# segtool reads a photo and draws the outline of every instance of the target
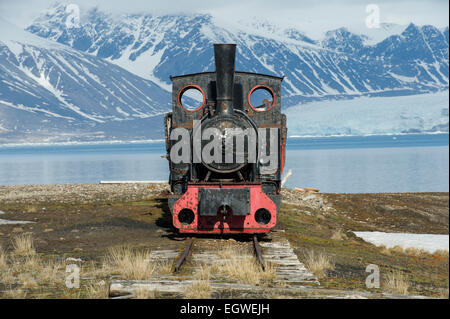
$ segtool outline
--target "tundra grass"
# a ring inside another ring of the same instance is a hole
[[[331,212],[298,205],[283,205],[278,217],[278,227],[285,229],[286,235],[302,262],[307,263],[308,252],[315,251],[320,252],[333,260],[334,266],[324,270],[320,279],[321,285],[327,288],[351,290],[363,290],[371,292],[382,292],[403,291],[409,294],[440,297],[448,288],[449,280],[449,263],[448,252],[437,252],[433,254],[419,253],[415,251],[391,251],[387,254],[385,247],[377,247],[360,239],[353,234],[355,221],[336,215],[340,212]],[[377,265],[380,272],[380,288],[374,288],[368,289],[365,284],[367,276],[372,273],[366,271],[366,267],[372,264]],[[392,273],[408,284],[408,289],[393,289],[392,287],[397,282],[392,278]],[[311,211],[311,215],[303,214],[303,210]],[[336,229],[339,229],[339,235],[336,237]],[[376,227],[376,222],[372,227]]]

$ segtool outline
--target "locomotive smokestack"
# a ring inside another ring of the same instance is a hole
[[[233,113],[233,92],[234,82],[235,58],[236,44],[214,44],[214,48],[216,80],[217,104],[216,112],[223,114],[229,114]]]

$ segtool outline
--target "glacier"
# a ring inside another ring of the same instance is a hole
[[[319,101],[290,107],[286,110],[288,129],[288,136],[292,137],[307,136],[336,136],[367,135],[382,135],[416,133],[436,133],[449,131],[449,90],[436,93],[406,96],[386,97],[360,97],[349,100],[329,101]]]

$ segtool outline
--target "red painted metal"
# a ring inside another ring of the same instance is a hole
[[[262,190],[261,184],[253,183],[235,183],[219,184],[197,183],[189,183],[187,190],[174,205],[172,214],[174,227],[178,229],[180,233],[208,233],[212,234],[229,233],[268,233],[276,224],[276,205]],[[250,214],[243,216],[232,215],[224,217],[220,212],[214,216],[199,216],[198,212],[199,196],[199,188],[247,189],[250,189]],[[268,224],[264,225],[259,224],[255,219],[255,212],[261,208],[265,208],[271,213],[271,219]],[[184,209],[191,209],[195,216],[194,221],[188,225],[182,224],[178,219],[178,214]]]

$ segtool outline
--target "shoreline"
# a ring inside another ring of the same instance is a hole
[[[94,192],[91,194],[103,193],[104,196],[108,192],[112,194],[124,192],[130,194],[136,191],[135,196],[140,195],[144,192],[149,189],[161,191],[170,192],[170,188],[168,182],[156,181],[126,181],[128,182],[78,183],[50,184],[28,184],[0,185],[0,204],[9,198],[28,198],[42,202],[46,198],[52,200],[59,200],[58,196],[65,196],[68,191],[71,195],[82,196],[84,200],[92,200],[95,198],[91,195],[86,195],[90,192]],[[418,192],[365,192],[357,193],[319,192],[310,194],[333,196],[365,196],[388,195],[398,196],[417,195],[433,195],[431,194],[449,195],[449,191],[422,191]],[[288,187],[282,187],[282,193],[286,193],[302,195],[306,194],[299,193],[292,188]],[[37,198],[37,195],[44,197]],[[7,194],[16,194],[11,196]],[[44,192],[48,192],[47,196]]]
[[[146,139],[144,140],[132,140],[128,141],[120,140],[96,141],[76,142],[78,141],[57,142],[19,143],[0,143],[0,148],[39,147],[62,146],[68,146],[113,145],[140,144],[153,144],[164,143],[165,139]],[[347,138],[381,137],[409,136],[432,135],[449,135],[449,132],[424,132],[422,133],[395,133],[377,134],[355,135],[330,135],[322,136],[308,135],[298,136],[294,135],[287,138],[288,140],[315,139],[324,139],[328,138],[332,139]]]

